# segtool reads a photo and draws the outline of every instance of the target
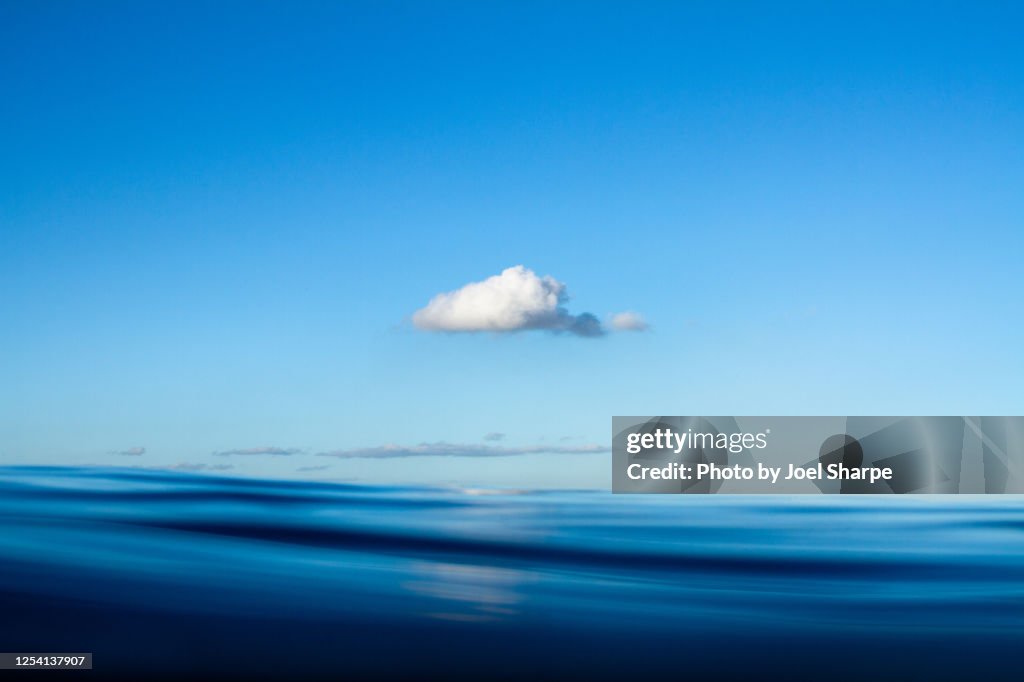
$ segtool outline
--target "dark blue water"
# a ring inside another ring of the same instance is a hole
[[[503,494],[221,478],[143,471],[58,468],[0,468],[0,650],[95,652],[94,677],[141,679],[205,674],[252,678],[602,679],[651,677],[741,679],[1023,679],[1024,662],[1024,502],[1017,499],[759,498],[623,496],[574,492]]]

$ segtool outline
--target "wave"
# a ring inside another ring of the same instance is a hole
[[[1015,653],[1024,638],[1024,505],[1018,498],[751,498],[679,496],[618,496],[597,492],[530,492],[481,495],[476,491],[250,479],[171,472],[61,467],[0,468],[0,609],[19,616],[0,622],[0,635],[9,651],[92,651],[101,675],[130,678],[200,673],[225,677],[423,678],[604,679],[626,674],[691,674],[724,680],[761,674],[774,660],[790,678],[926,676],[935,679],[1019,677]]]

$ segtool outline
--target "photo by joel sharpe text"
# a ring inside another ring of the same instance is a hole
[[[825,464],[819,462],[806,468],[791,463],[783,467],[774,467],[759,463],[754,467],[739,465],[724,466],[711,462],[702,462],[696,464],[670,463],[663,467],[653,467],[635,463],[628,465],[627,476],[632,480],[749,480],[758,479],[774,483],[781,480],[866,480],[872,484],[880,480],[892,480],[892,470],[888,467],[849,467],[840,462]],[[670,451],[677,455],[686,450],[722,449],[734,454],[753,449],[767,449],[771,428],[757,433],[742,432],[730,433],[694,431],[691,427],[682,433],[668,428],[658,428],[650,432],[632,432],[626,436],[626,451],[630,454],[638,454],[646,449]]]
[[[729,466],[722,466],[712,463],[700,463],[693,465],[671,463],[661,467],[651,467],[636,463],[630,464],[627,469],[627,476],[632,480],[740,480],[760,480],[775,483],[780,480],[841,480],[866,481],[871,484],[892,479],[893,473],[890,467],[848,467],[841,463],[832,463],[825,465],[820,462],[806,468],[789,463],[785,468],[768,466],[759,463],[756,467],[743,466],[736,464]]]

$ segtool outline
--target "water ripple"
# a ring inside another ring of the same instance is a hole
[[[147,660],[163,661],[148,677],[191,672],[259,678],[287,669],[305,676],[494,678],[604,679],[627,674],[681,673],[723,679],[755,675],[774,659],[795,679],[927,676],[931,679],[1017,678],[1016,652],[1024,640],[1024,504],[1018,498],[764,498],[617,496],[601,493],[557,492],[479,495],[471,491],[254,480],[151,471],[36,467],[0,469],[0,606],[10,615],[0,626],[7,650],[92,650],[110,675],[133,679]]]

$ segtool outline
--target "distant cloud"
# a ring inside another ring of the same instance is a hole
[[[621,331],[645,331],[650,328],[643,316],[638,313],[630,311],[626,311],[612,316],[610,320],[610,325],[614,330]]]
[[[500,441],[505,439],[506,434],[499,432],[489,432],[483,436],[483,440],[488,441]]]
[[[297,448],[285,448],[269,446],[252,448],[227,450],[213,453],[219,456],[255,456],[259,455],[286,456],[301,454],[304,450]]]
[[[341,458],[374,458],[379,459],[413,457],[499,457],[538,454],[599,454],[609,452],[611,448],[595,444],[575,446],[540,445],[516,447],[438,442],[407,446],[388,444],[374,447],[347,449],[318,453],[318,455]]]
[[[201,463],[180,463],[159,468],[170,470],[194,472],[203,471],[224,471],[233,469],[235,465],[227,464],[213,464],[213,465]]]
[[[598,319],[591,313],[571,314],[563,307],[569,299],[565,285],[550,276],[541,277],[520,264],[482,281],[470,283],[457,290],[436,295],[427,306],[413,313],[412,322],[419,330],[441,332],[482,332],[505,333],[533,330],[543,330],[568,333],[584,337],[599,337],[606,333]]]
[[[135,447],[131,447],[124,450],[119,451],[115,451],[113,454],[124,456],[140,456],[146,453],[146,448],[141,446],[137,446]]]
[[[329,469],[331,465],[318,465],[314,466],[303,466],[296,469],[297,472],[310,472],[321,471]]]

